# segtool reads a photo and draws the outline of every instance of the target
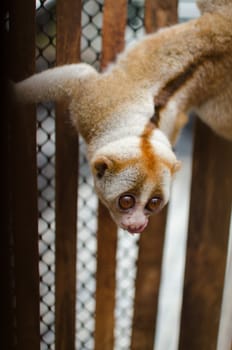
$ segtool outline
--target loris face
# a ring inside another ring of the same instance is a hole
[[[159,212],[168,201],[170,193],[170,189],[172,178],[174,173],[179,167],[179,163],[168,145],[156,139],[152,140],[144,140],[139,137],[128,137],[128,138],[110,143],[98,151],[91,162],[94,177],[95,187],[99,197],[109,210],[112,217],[118,226],[132,233],[140,233],[146,228],[150,216]]]

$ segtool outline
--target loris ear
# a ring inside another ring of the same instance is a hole
[[[113,166],[113,160],[105,156],[100,156],[93,160],[93,161],[91,164],[93,171],[94,175],[96,175],[100,180],[105,174],[106,170],[108,170],[112,168]]]
[[[17,101],[23,103],[35,103],[49,101],[55,101],[72,96],[73,92],[81,88],[81,84],[83,81],[91,79],[92,80],[99,75],[94,68],[87,64],[83,63],[73,64],[55,67],[34,75],[18,83],[14,84],[14,96]]]
[[[181,161],[177,160],[176,160],[173,165],[171,170],[172,174],[173,174],[180,170],[182,164]]]

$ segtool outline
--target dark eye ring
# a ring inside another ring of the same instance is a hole
[[[119,208],[123,210],[127,210],[133,208],[134,206],[136,201],[135,200],[134,196],[126,194],[127,195],[124,195],[120,196],[118,202]]]
[[[152,197],[148,202],[146,206],[146,209],[152,212],[157,212],[161,209],[162,199],[161,197],[155,196],[157,197]]]

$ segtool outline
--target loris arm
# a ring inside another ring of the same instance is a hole
[[[197,0],[197,4],[202,13],[207,12],[211,12],[221,8],[225,6],[231,5],[231,0]]]
[[[36,103],[44,101],[54,101],[70,97],[73,93],[73,92],[79,88],[81,81],[82,81],[91,75],[96,75],[98,74],[94,68],[87,64],[81,63],[79,64],[74,64],[57,67],[36,74],[18,83],[14,84],[14,93],[16,100],[22,103]]]

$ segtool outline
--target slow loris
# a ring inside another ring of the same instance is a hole
[[[158,212],[168,202],[171,182],[174,174],[179,168],[180,164],[172,150],[172,146],[188,112],[194,110],[204,122],[210,126],[215,132],[228,139],[232,139],[232,0],[199,0],[198,4],[202,12],[202,17],[183,24],[178,24],[147,36],[120,55],[115,63],[102,73],[98,73],[93,67],[83,63],[57,67],[35,75],[15,85],[15,94],[18,101],[26,103],[64,99],[68,100],[71,119],[74,125],[86,141],[88,156],[94,178],[95,188],[100,199],[107,206],[117,225],[131,233],[143,231],[147,225],[150,215]]]

